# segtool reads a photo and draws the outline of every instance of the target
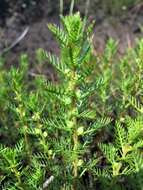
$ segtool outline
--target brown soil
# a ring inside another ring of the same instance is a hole
[[[6,47],[10,45],[15,39],[19,37],[26,27],[29,26],[30,28],[27,34],[21,42],[17,45],[8,53],[7,58],[7,64],[10,65],[17,63],[19,55],[23,52],[28,54],[32,63],[34,59],[33,59],[35,52],[37,48],[43,48],[49,51],[57,53],[59,52],[57,45],[47,27],[47,23],[51,22],[54,23],[59,23],[58,9],[50,11],[49,8],[48,0],[41,0],[41,4],[35,5],[33,9],[28,10],[24,10],[16,8],[12,10],[12,14],[8,14],[5,17],[5,21],[0,23],[2,23],[0,29],[0,53]],[[134,46],[136,38],[142,37],[143,33],[140,26],[143,26],[143,4],[139,4],[134,7],[130,8],[124,15],[114,16],[110,14],[106,14],[103,10],[96,7],[94,12],[94,7],[90,15],[90,19],[96,19],[96,25],[94,33],[95,33],[94,41],[95,51],[102,52],[104,48],[106,41],[111,37],[119,42],[119,53],[122,54],[124,53],[126,48]],[[80,6],[75,9],[80,11]]]

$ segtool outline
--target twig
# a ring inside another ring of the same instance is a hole
[[[70,11],[70,15],[74,14],[73,13],[73,10],[75,2],[74,0],[71,0]]]
[[[29,26],[25,28],[25,29],[19,37],[8,47],[2,50],[2,52],[0,52],[0,56],[6,53],[13,48],[25,37],[29,30]]]
[[[49,74],[49,78],[46,74],[42,73],[38,74],[31,71],[29,71],[28,74],[29,76],[34,77],[41,77],[41,76],[45,77],[46,80],[51,80],[49,81],[55,82],[55,79],[53,74],[49,71],[47,74]]]
[[[60,0],[60,15],[63,15],[63,0]]]
[[[130,36],[128,33],[126,36],[128,48],[131,49],[132,47]]]
[[[43,189],[47,188],[50,183],[54,180],[54,176],[50,176],[44,183],[43,185]]]
[[[90,0],[88,0],[86,1],[85,14],[86,19],[88,16],[90,3]]]

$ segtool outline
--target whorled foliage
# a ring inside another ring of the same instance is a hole
[[[37,57],[41,67],[43,62],[48,61],[56,69],[58,77],[58,82],[53,82],[47,81],[46,76],[42,75],[29,76],[28,59],[27,55],[21,55],[20,64],[18,68],[13,67],[7,72],[4,68],[1,59],[0,72],[0,107],[1,111],[0,116],[0,129],[1,135],[0,158],[0,177],[1,185],[3,190],[33,190],[42,189],[61,190],[102,189],[134,189],[138,190],[142,189],[143,183],[143,163],[143,158],[142,151],[143,145],[142,136],[143,138],[142,127],[143,121],[142,114],[143,110],[142,101],[142,92],[143,40],[139,42],[137,48],[128,51],[125,56],[119,59],[115,58],[117,45],[113,40],[109,40],[102,57],[93,55],[92,42],[92,31],[94,23],[87,25],[86,21],[81,19],[80,14],[78,13],[65,17],[61,16],[61,23],[60,27],[50,23],[48,26],[57,40],[60,50],[60,55],[58,57],[40,48],[37,52]]]

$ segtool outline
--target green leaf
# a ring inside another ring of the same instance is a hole
[[[47,59],[48,57],[49,62],[59,71],[64,74],[66,69],[66,65],[60,61],[58,57],[54,55],[50,54],[52,53],[46,53],[45,51],[45,55]]]
[[[60,28],[54,24],[48,24],[48,27],[52,32],[55,36],[59,42],[60,46],[66,46],[68,43],[67,36],[65,32]]]
[[[138,112],[143,113],[143,105],[141,105],[141,104],[135,97],[131,96],[129,99],[130,104],[135,108]]]
[[[123,148],[125,144],[126,142],[127,144],[127,134],[124,128],[123,129],[123,125],[122,127],[118,121],[116,124],[116,132],[115,130],[116,136],[116,144],[119,148]]]
[[[91,46],[89,42],[86,42],[83,46],[82,51],[81,49],[81,53],[79,57],[78,64],[81,64],[89,53],[90,51]]]
[[[116,162],[117,153],[117,149],[111,144],[107,144],[99,143],[99,145],[98,143],[99,147],[107,159],[111,164],[114,164],[115,160]]]
[[[80,118],[86,118],[91,119],[95,119],[96,115],[96,111],[94,110],[86,110],[84,111],[77,116]]]

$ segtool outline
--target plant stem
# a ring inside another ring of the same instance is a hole
[[[22,186],[21,178],[20,177],[19,173],[16,168],[13,168],[13,173],[14,171],[15,177],[16,177],[18,181],[19,187],[21,190],[24,190]]]
[[[78,145],[79,141],[78,143],[77,125],[76,113],[77,113],[76,101],[76,97],[73,95],[71,98],[71,102],[68,115],[69,115],[69,122],[72,123],[72,128],[73,132],[72,133],[73,149],[73,153],[75,157],[75,160],[74,158],[72,165],[73,163],[73,171],[72,171],[74,179],[72,187],[73,190],[75,190],[77,185],[75,184],[77,184],[78,168],[78,155],[76,155],[77,153]],[[70,80],[68,83],[68,94],[73,94],[77,89],[76,90],[77,84],[77,78],[76,73],[75,71],[71,71],[71,75]]]
[[[73,10],[75,2],[74,0],[71,0],[70,11],[70,15],[74,14],[73,13]]]
[[[63,15],[63,0],[60,0],[60,15]]]
[[[5,158],[9,165],[10,165],[11,171],[12,172],[14,173],[16,179],[17,179],[19,186],[20,189],[23,190],[24,190],[22,186],[22,183],[19,171],[17,169],[15,166],[16,165],[12,165],[14,164],[10,161],[12,160],[8,160],[10,159],[5,156]]]
[[[25,146],[28,157],[29,160],[31,160],[31,151],[29,145],[29,141],[27,136],[27,132],[26,129],[27,131],[27,126],[23,126],[24,128],[24,136]]]
[[[86,19],[87,18],[89,10],[90,2],[90,0],[88,0],[86,1],[85,14]]]
[[[78,143],[78,136],[76,131],[75,129],[73,136],[73,141],[74,145],[73,150],[75,153],[77,151]],[[75,178],[77,177],[78,173],[77,161],[79,160],[75,159],[75,161],[73,163],[74,168],[73,169],[73,174]]]

